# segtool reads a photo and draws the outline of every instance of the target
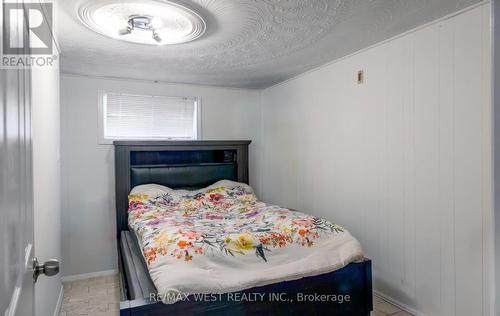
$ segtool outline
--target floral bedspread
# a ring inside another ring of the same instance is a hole
[[[340,268],[354,260],[362,258],[362,252],[358,242],[342,227],[326,220],[277,206],[266,204],[258,200],[251,187],[245,184],[224,180],[198,191],[173,190],[160,185],[145,185],[134,188],[129,196],[129,226],[136,235],[152,278],[160,294],[165,293],[164,303],[174,303],[168,293],[222,293],[327,272]]]

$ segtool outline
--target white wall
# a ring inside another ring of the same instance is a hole
[[[35,251],[34,255],[42,263],[49,259],[61,259],[61,173],[60,150],[60,79],[58,59],[56,59],[52,68],[33,68],[31,73],[32,79],[32,135],[33,183],[34,247]],[[62,292],[61,273],[52,277],[40,276],[35,284],[34,316],[49,316],[58,314],[62,301]],[[59,48],[56,37],[58,20],[58,10],[59,0],[53,1],[54,8],[53,23],[51,32],[54,36],[53,47],[53,54],[59,56]]]
[[[257,178],[256,151],[259,147],[260,97],[259,91],[221,88],[203,86],[146,82],[141,81],[101,79],[61,75],[62,165],[62,196],[63,214],[62,218],[63,234],[63,275],[68,276],[115,269],[117,265],[115,231],[114,164],[113,145],[98,145],[98,106],[97,91],[102,90],[142,94],[165,95],[181,95],[201,97],[202,117],[202,131],[203,139],[249,139],[253,141],[250,147],[250,181],[254,186],[259,182]]]
[[[493,115],[494,135],[499,135],[494,137],[494,188],[495,230],[495,237],[494,241],[495,247],[495,262],[497,263],[495,266],[495,287],[496,289],[494,298],[496,302],[495,306],[496,315],[500,315],[500,144],[498,141],[500,134],[500,89],[493,89]],[[493,32],[492,36],[493,44],[493,73],[494,71],[492,87],[500,87],[500,3],[497,1],[492,1],[492,16]]]
[[[60,115],[59,92],[59,70],[57,66],[54,69],[33,69],[32,74],[32,130],[34,209],[34,227],[35,255],[41,263],[49,259],[61,259],[61,195],[60,152]],[[61,274],[48,278],[43,275],[39,277],[38,281],[35,285],[35,315],[40,316],[54,315],[62,289]]]
[[[491,315],[492,221],[492,138],[490,86],[490,5],[486,4],[449,19],[430,25],[263,91],[262,95],[263,143],[260,187],[264,200],[298,209],[333,220],[348,228],[361,242],[368,256],[373,260],[375,291],[423,315]],[[357,70],[365,70],[365,84],[356,84]]]

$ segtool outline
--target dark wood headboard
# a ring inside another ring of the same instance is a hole
[[[140,184],[153,183],[164,185],[172,188],[187,189],[193,190],[207,186],[217,181],[225,179],[248,183],[248,146],[251,141],[247,140],[232,140],[230,141],[115,141],[115,162],[116,214],[117,234],[118,238],[121,231],[128,230],[127,218],[128,214],[128,194],[133,187]]]

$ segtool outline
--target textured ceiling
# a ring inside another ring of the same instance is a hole
[[[63,0],[60,5],[59,24],[59,39],[62,52],[61,68],[64,73],[84,75],[129,78],[247,88],[264,88],[297,75],[318,66],[481,1],[479,0],[211,0],[175,1],[190,7],[202,15],[207,22],[207,32],[202,38],[190,43],[167,46],[149,46],[129,43],[111,39],[90,31],[79,22],[77,12],[82,0]]]

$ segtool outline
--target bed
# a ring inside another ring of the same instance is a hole
[[[145,237],[150,235],[150,228],[157,224],[141,226],[141,221],[129,221],[129,193],[136,208],[130,208],[133,216],[149,219],[151,214],[143,213],[142,202],[157,204],[158,200],[151,190],[172,190],[167,193],[183,192],[181,198],[197,196],[197,190],[207,187],[208,192],[216,192],[216,200],[225,187],[229,197],[237,196],[247,204],[247,213],[243,213],[245,219],[263,210],[282,214],[285,210],[253,200],[251,189],[248,185],[248,147],[251,141],[182,141],[126,142],[115,142],[116,214],[121,296],[120,315],[290,315],[288,314],[369,315],[372,307],[371,261],[365,258],[358,258],[354,261],[332,271],[318,268],[315,273],[308,273],[290,278],[278,278],[274,281],[263,272],[261,278],[257,275],[242,282],[232,283],[226,280],[214,278],[211,283],[193,282],[189,294],[197,286],[204,289],[202,297],[191,294],[183,296],[180,290],[178,296],[170,295],[165,299],[165,289],[154,271],[156,252],[152,258],[145,244],[152,242]],[[246,243],[245,236],[226,241],[228,247],[223,247],[225,255],[215,259],[230,262],[229,266],[236,266],[231,272],[237,277],[238,261],[246,251],[256,254],[245,259],[255,265],[257,261],[267,262],[268,257],[280,251],[271,252],[265,238],[272,232],[257,228],[257,242]],[[187,234],[188,238],[174,240],[180,247],[177,253],[162,253],[168,262],[163,263],[162,278],[171,282],[184,272],[184,260],[197,264],[213,264],[213,260],[206,263],[202,248],[190,243],[191,239],[201,241]],[[306,247],[312,245],[314,238],[299,226],[293,226],[292,231],[299,239],[292,239]],[[291,210],[284,218],[291,216],[297,225],[311,225],[312,219],[300,217],[302,213]],[[332,234],[341,234],[340,226],[322,222],[313,225],[327,225],[320,228]],[[206,246],[209,250],[215,239],[208,239]],[[221,286],[214,291],[209,291],[214,284]],[[211,223],[217,223],[219,218],[209,218]],[[252,282],[252,278],[259,278],[261,282]],[[155,200],[149,200],[149,195],[155,196]],[[279,274],[280,270],[276,269],[273,274]],[[334,247],[325,243],[323,247]],[[196,234],[195,230],[187,233]],[[217,266],[210,266],[216,270]]]

